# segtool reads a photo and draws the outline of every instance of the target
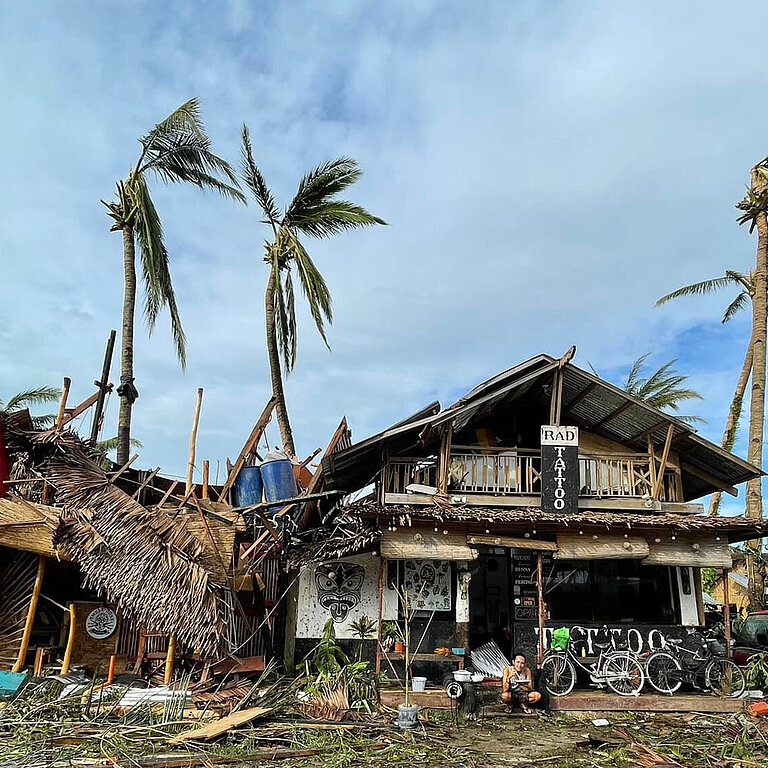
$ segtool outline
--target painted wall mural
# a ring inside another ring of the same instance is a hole
[[[335,623],[343,622],[351,610],[360,603],[361,591],[365,578],[365,568],[360,564],[344,561],[329,561],[316,566],[315,579],[318,601],[321,606],[329,610],[331,617]]]
[[[337,637],[341,639],[355,639],[351,624],[364,616],[377,622],[379,608],[378,593],[381,559],[373,554],[363,554],[323,563],[317,566],[304,569],[300,575],[297,614],[297,638],[319,638],[327,619],[333,619]],[[396,591],[386,588],[383,595],[382,614],[384,620],[396,619],[398,614],[398,601]]]
[[[442,560],[406,560],[404,566],[403,587],[411,597],[415,609],[429,611],[451,611],[451,575],[450,562]]]

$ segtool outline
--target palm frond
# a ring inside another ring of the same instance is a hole
[[[279,348],[285,369],[289,373],[293,368],[296,357],[296,341],[295,314],[288,311],[288,306],[282,284],[279,260],[278,249],[274,249],[273,256],[272,278],[275,282],[274,289],[274,308]]]
[[[318,330],[326,346],[330,349],[325,330],[325,322],[332,324],[333,320],[332,305],[332,300],[327,284],[297,236],[290,234],[290,246],[293,256],[292,261],[296,266],[301,286],[309,305],[311,314]]]
[[[242,128],[242,154],[243,178],[246,184],[253,194],[271,225],[277,225],[279,217],[279,212],[275,203],[274,198],[253,158],[252,149],[248,127],[244,124]]]
[[[691,284],[678,289],[662,297],[656,302],[655,306],[660,306],[673,299],[685,296],[710,294],[730,285],[741,283],[740,277],[744,277],[739,273],[729,271],[722,277],[706,280]]]
[[[97,441],[96,446],[99,450],[105,454],[113,450],[116,450],[119,444],[119,439],[116,435],[115,437],[103,439],[104,440]],[[130,441],[131,446],[137,448],[143,448],[143,444],[137,439],[131,438]]]
[[[354,159],[347,157],[340,157],[315,168],[304,176],[300,183],[296,194],[286,210],[283,224],[289,228],[296,229],[315,237],[324,237],[349,229],[377,224],[386,224],[383,220],[374,216],[361,207],[345,201],[339,201],[332,199],[360,178],[362,172]]]
[[[685,416],[677,415],[681,402],[695,399],[702,400],[702,395],[696,390],[683,386],[689,376],[677,372],[674,368],[677,359],[670,360],[647,377],[642,375],[642,370],[649,355],[646,353],[635,360],[623,389],[634,397],[656,408],[673,411],[678,419],[690,423],[705,422],[702,418],[695,416]]]
[[[154,328],[159,313],[166,305],[169,310],[172,331],[177,355],[183,370],[186,366],[186,341],[177,306],[170,273],[169,257],[163,241],[162,225],[150,195],[144,175],[134,173],[129,180],[130,193],[136,205],[135,230],[140,249],[143,282],[145,289],[145,314],[150,334]]]
[[[240,190],[236,175],[230,164],[211,151],[211,142],[205,132],[200,115],[199,101],[192,99],[166,118],[141,139],[143,151],[136,169],[137,175],[151,170],[167,182],[181,182],[193,184],[201,188],[211,188],[228,197],[245,202],[244,196]]]
[[[639,356],[634,362],[624,385],[623,389],[634,396],[638,387],[639,377],[642,368],[650,353],[646,353]]]
[[[15,394],[9,399],[4,409],[6,412],[10,412],[26,408],[30,405],[35,405],[56,402],[61,398],[61,390],[54,387],[40,387]]]
[[[43,430],[51,428],[55,422],[56,415],[52,414],[46,414],[44,415],[31,417],[32,424],[35,429]]]
[[[730,321],[736,313],[748,306],[749,300],[749,296],[746,291],[742,291],[731,303],[726,310],[722,319],[722,323],[726,323]]]

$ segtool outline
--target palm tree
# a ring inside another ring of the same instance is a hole
[[[739,292],[726,309],[721,322],[726,324],[740,311],[750,306],[754,295],[754,272],[743,273],[726,269],[724,276],[687,285],[662,297],[656,303],[657,307],[673,299],[688,296],[710,294],[731,286],[738,288]],[[722,447],[729,451],[733,450],[742,412],[743,399],[752,368],[753,347],[752,338],[750,338],[745,354],[744,360],[731,403],[721,443]],[[722,494],[720,490],[711,495],[709,510],[710,515],[718,515]]]
[[[693,399],[703,399],[700,393],[692,389],[680,386],[688,379],[687,375],[679,374],[674,368],[677,359],[670,360],[648,376],[642,375],[645,364],[650,353],[646,353],[635,359],[623,388],[630,395],[656,408],[669,410],[673,411],[679,420],[691,423],[704,421],[700,417],[678,415],[679,406],[681,402]]]
[[[354,203],[337,199],[337,195],[357,181],[362,174],[355,160],[347,157],[337,158],[315,168],[304,176],[293,199],[283,212],[278,208],[273,195],[254,161],[248,128],[244,125],[242,131],[243,180],[253,194],[265,217],[264,223],[271,227],[271,239],[266,241],[264,261],[269,265],[270,271],[265,294],[265,309],[267,348],[277,419],[285,451],[292,456],[296,452],[286,406],[280,360],[287,374],[293,369],[296,358],[296,329],[293,276],[295,270],[317,329],[328,347],[324,323],[332,323],[332,303],[329,289],[300,239],[301,235],[317,238],[326,238],[350,229],[386,223]]]
[[[736,207],[744,213],[738,218],[739,224],[749,223],[751,234],[756,228],[758,233],[755,268],[753,274],[753,310],[752,339],[753,355],[748,460],[756,466],[762,467],[762,451],[764,435],[766,368],[766,344],[768,332],[768,217],[768,157],[751,169],[750,185],[744,198]],[[761,550],[762,540],[747,542],[746,559],[749,583],[748,590],[750,609],[761,608],[764,600],[764,584],[765,576]],[[762,505],[762,479],[758,477],[747,482],[746,514],[750,519],[761,520],[763,516]]]
[[[210,140],[204,131],[197,99],[191,99],[168,116],[139,140],[142,148],[138,161],[130,170],[125,180],[117,183],[117,201],[105,204],[114,223],[110,231],[121,231],[123,240],[124,292],[122,328],[121,377],[117,392],[120,397],[117,462],[122,465],[128,460],[130,448],[131,409],[138,393],[134,385],[133,354],[134,320],[136,297],[136,242],[139,247],[145,296],[144,313],[150,334],[162,309],[168,307],[177,355],[183,370],[186,364],[185,339],[170,275],[169,256],[165,246],[160,218],[151,198],[148,183],[148,176],[153,175],[167,182],[188,183],[215,190],[226,196],[245,202],[233,170],[227,162],[212,153]]]
[[[0,399],[0,414],[7,415],[23,410],[31,406],[57,402],[61,397],[61,391],[54,387],[40,387],[19,393],[11,397],[5,405]],[[41,415],[43,416],[32,417],[33,426],[38,429],[43,429],[51,426],[55,418],[54,414]]]

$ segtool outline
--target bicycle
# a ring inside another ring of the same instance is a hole
[[[684,682],[699,690],[708,690],[713,693],[734,698],[741,696],[746,688],[746,679],[742,670],[730,659],[725,656],[726,650],[715,637],[707,637],[695,632],[682,639],[669,639],[665,649],[652,652],[645,659],[645,670],[649,684],[660,693],[671,695],[678,691]]]
[[[592,684],[599,688],[606,685],[615,693],[622,696],[638,696],[645,683],[645,673],[642,665],[630,652],[612,649],[610,639],[606,629],[606,638],[602,641],[595,640],[592,645],[600,651],[597,660],[592,663],[583,662],[574,651],[574,643],[569,639],[564,650],[552,650],[548,652],[541,664],[541,679],[549,694],[557,697],[566,695],[573,690],[577,677],[577,668],[587,674]]]

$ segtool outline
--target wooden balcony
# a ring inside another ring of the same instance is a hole
[[[466,497],[466,503],[494,504],[490,497],[509,498],[513,504],[515,498],[531,503],[537,503],[534,497],[541,497],[541,458],[539,450],[517,449],[481,449],[463,446],[454,446],[449,464],[448,494],[454,496]],[[642,504],[652,497],[652,487],[650,457],[646,454],[603,454],[585,453],[579,455],[579,496],[585,500],[624,499]],[[382,484],[384,503],[403,503],[406,495],[415,499],[426,494],[425,488],[435,488],[439,486],[437,457],[417,458],[399,457],[386,463]],[[666,469],[658,500],[662,502],[681,502],[678,470]],[[412,493],[413,486],[423,486]]]

